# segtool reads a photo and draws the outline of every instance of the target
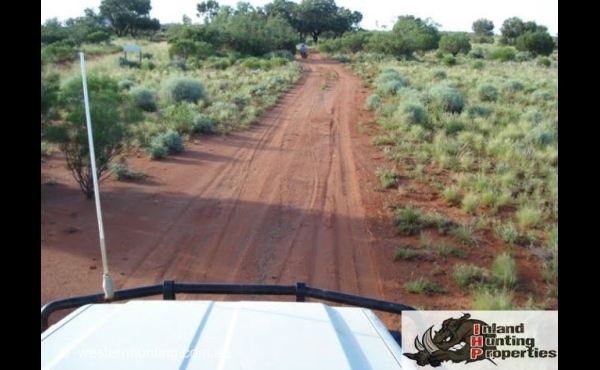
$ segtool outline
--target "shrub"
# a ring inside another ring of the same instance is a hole
[[[397,179],[399,175],[398,174],[395,170],[390,170],[383,168],[378,168],[376,172],[377,175],[380,179],[383,188],[385,189],[392,188],[396,186]]]
[[[543,119],[543,114],[539,110],[535,108],[531,108],[526,112],[523,115],[524,120],[531,123],[540,123]]]
[[[438,80],[442,80],[447,78],[447,74],[445,70],[441,69],[435,69],[430,72],[431,77]]]
[[[127,59],[127,58],[120,56],[118,59],[118,63],[119,67],[126,68],[140,68],[141,66],[140,62]]]
[[[491,52],[488,53],[488,59],[495,60],[499,60],[502,62],[510,61],[515,59],[516,54],[513,48],[509,47],[501,47],[493,49]]]
[[[484,59],[485,57],[485,56],[482,49],[479,48],[472,50],[466,56],[472,59]]]
[[[227,60],[221,59],[220,59],[213,62],[209,65],[210,67],[216,69],[223,70],[227,69],[230,65]]]
[[[178,39],[169,46],[168,54],[170,59],[177,59],[181,61],[181,65],[185,65],[188,58],[195,56],[199,53],[199,47],[200,43],[189,39]]]
[[[402,81],[394,79],[378,83],[377,86],[377,91],[382,94],[385,95],[395,95],[404,85]]]
[[[46,157],[50,155],[52,151],[51,150],[51,146],[46,142],[41,142],[41,156],[42,158]]]
[[[494,261],[492,268],[492,275],[495,283],[501,287],[508,289],[513,288],[517,281],[517,275],[515,261],[508,253],[504,252],[497,257]]]
[[[493,112],[494,111],[490,108],[484,106],[478,105],[472,105],[474,106],[470,106],[467,110],[467,114],[469,118],[481,117],[485,118],[490,116]]]
[[[494,229],[495,234],[499,237],[502,241],[511,245],[515,244],[521,240],[519,232],[513,223],[509,221],[509,223],[501,225],[496,226]]]
[[[450,231],[450,234],[453,236],[464,245],[469,246],[479,246],[481,241],[481,240],[475,233],[471,225],[461,225],[457,226]]]
[[[154,90],[141,86],[139,86],[132,89],[130,93],[134,104],[141,109],[148,112],[154,112],[157,110],[156,93]]]
[[[452,87],[447,85],[435,85],[428,90],[427,95],[427,101],[435,106],[439,107],[445,111],[451,113],[461,113],[464,106],[464,100],[462,95],[459,91]]]
[[[446,56],[445,55],[441,62],[444,65],[449,66],[453,66],[457,64],[456,58],[454,56],[450,55]]]
[[[525,137],[525,140],[539,147],[550,145],[556,141],[556,135],[555,130],[547,125],[540,125],[535,127],[528,131]]]
[[[484,68],[484,64],[483,61],[479,60],[478,60],[471,62],[471,66],[474,70],[475,69],[479,70]]]
[[[140,171],[132,171],[128,165],[125,160],[122,160],[117,163],[111,166],[111,171],[114,176],[120,181],[135,180],[140,179],[146,176],[144,172]]]
[[[144,70],[151,71],[155,69],[156,67],[155,63],[150,60],[143,60],[141,65],[141,69]]]
[[[365,101],[364,108],[368,110],[377,110],[381,105],[381,101],[380,97],[376,94],[371,94]]]
[[[485,282],[489,275],[489,273],[486,269],[472,264],[467,264],[461,263],[454,266],[453,278],[459,287],[465,288],[473,284],[481,284]]]
[[[389,68],[383,70],[381,74],[374,80],[374,84],[377,85],[388,82],[389,81],[396,81],[400,82],[401,86],[408,86],[408,82],[397,70]]]
[[[535,227],[541,225],[544,219],[543,211],[538,208],[531,206],[521,206],[516,212],[515,215],[518,221],[519,225],[523,228]]]
[[[462,201],[462,197],[459,188],[453,185],[449,187],[447,187],[442,191],[442,195],[447,202],[452,205],[457,205]]]
[[[262,67],[262,60],[256,57],[251,57],[244,60],[241,65],[246,68],[251,69],[261,69]]]
[[[263,57],[268,58],[274,58],[285,59],[289,61],[294,60],[294,55],[291,51],[287,50],[276,50],[268,53]]]
[[[460,53],[467,54],[471,49],[471,45],[469,36],[465,33],[457,33],[453,34],[448,34],[442,36],[439,42],[439,49],[444,52],[449,53],[455,56]]]
[[[41,78],[41,114],[44,118],[48,118],[50,111],[55,107],[59,97],[60,91],[60,78],[58,74],[53,73]]]
[[[524,62],[529,61],[533,59],[533,55],[531,53],[527,52],[519,52],[515,54],[515,60],[519,62]]]
[[[269,59],[269,63],[270,63],[272,67],[278,67],[286,65],[288,63],[288,59],[279,57],[276,57]]]
[[[89,200],[94,197],[93,172],[90,160],[86,121],[85,117],[87,112],[84,108],[81,78],[73,78],[66,83],[62,90],[61,101],[66,112],[66,119],[63,123],[47,127],[45,131],[46,138],[58,144],[60,149],[65,153],[68,166],[83,192]],[[89,112],[94,119],[94,145],[96,156],[96,175],[99,180],[108,169],[113,158],[119,153],[127,139],[120,108],[122,98],[118,92],[117,82],[106,76],[89,75],[88,80],[88,89],[93,99],[90,100]]]
[[[191,103],[178,103],[177,104],[173,104],[166,107],[162,110],[163,118],[166,127],[168,127],[176,132],[181,134],[186,133],[192,133],[195,122],[195,117],[196,113]]]
[[[473,309],[478,310],[512,310],[514,305],[513,306],[512,296],[511,292],[506,290],[498,291],[486,289],[482,289],[477,291],[473,294]]]
[[[462,209],[464,211],[468,214],[474,214],[477,209],[479,206],[481,201],[479,195],[476,194],[471,192],[467,192],[464,196],[461,203]]]
[[[156,137],[157,142],[161,143],[167,150],[169,154],[178,154],[183,152],[184,150],[183,140],[181,136],[176,132],[172,130],[168,130],[166,133],[161,134]]]
[[[53,63],[64,62],[74,60],[77,58],[77,54],[73,46],[69,44],[65,41],[60,41],[43,47],[41,50],[41,60],[46,63]]]
[[[444,130],[448,135],[452,135],[464,130],[465,126],[464,122],[458,117],[454,116],[449,116],[451,117],[442,117],[442,126]]]
[[[526,32],[518,37],[516,41],[516,46],[517,50],[526,51],[530,52],[534,55],[542,55],[546,56],[550,55],[553,51],[555,46],[554,41],[550,35],[546,32],[541,32]]]
[[[151,159],[153,160],[165,158],[168,154],[168,148],[163,144],[162,140],[157,139],[159,138],[154,138],[150,143],[146,150]]]
[[[538,57],[536,61],[536,65],[538,66],[545,67],[549,67],[551,66],[551,62],[549,58],[545,57]]]
[[[86,41],[89,43],[96,44],[104,42],[108,42],[110,39],[110,33],[109,33],[105,31],[96,31],[86,35]]]
[[[208,100],[208,95],[203,84],[199,81],[192,78],[184,77],[177,77],[166,81],[162,86],[161,92],[166,101],[183,102],[187,102],[196,103],[200,100]]]
[[[397,248],[394,254],[394,261],[404,260],[407,261],[413,261],[421,259],[427,259],[427,255],[424,254],[424,253],[417,250],[412,249],[411,250],[409,246],[403,246],[405,247],[401,247]]]
[[[524,85],[520,80],[512,79],[508,79],[502,86],[503,90],[510,92],[515,92],[524,90]]]
[[[136,84],[132,81],[127,79],[123,80],[120,80],[118,84],[119,90],[129,90]]]
[[[447,291],[441,286],[422,277],[417,279],[409,281],[404,284],[405,289],[410,293],[417,294],[426,294],[443,293]]]
[[[398,108],[397,115],[402,119],[411,124],[419,124],[423,125],[427,123],[427,114],[425,106],[419,102],[413,102],[409,101],[401,104]]]
[[[498,88],[494,85],[490,83],[481,83],[477,88],[477,95],[481,101],[492,102],[497,100],[498,98]]]
[[[214,125],[213,121],[211,117],[205,114],[199,114],[195,116],[192,132],[197,133],[215,133]]]

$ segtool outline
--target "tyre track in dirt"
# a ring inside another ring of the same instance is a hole
[[[196,194],[168,232],[128,278],[124,286],[131,287],[141,284],[151,276],[155,283],[167,278],[184,281],[287,284],[302,281],[317,287],[382,298],[378,275],[369,252],[369,242],[353,160],[349,127],[356,124],[355,92],[360,88],[360,81],[338,64],[319,60],[310,60],[305,63],[307,71],[303,81],[290,91],[278,106],[268,114],[249,136],[256,139],[255,145],[241,146],[232,157],[236,159],[224,165],[209,183],[200,186]],[[221,200],[223,209],[209,212],[198,218],[198,211],[209,205],[204,199]]]

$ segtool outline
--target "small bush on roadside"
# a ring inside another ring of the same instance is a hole
[[[162,140],[158,139],[159,138],[154,138],[150,143],[146,150],[149,156],[152,160],[155,160],[165,158],[168,154],[168,148],[163,144]]]
[[[162,86],[161,94],[167,101],[196,103],[201,100],[208,100],[208,95],[203,84],[199,81],[195,79],[187,77],[178,77],[167,80]]]
[[[140,179],[145,177],[147,175],[142,171],[133,171],[126,162],[124,159],[116,163],[111,166],[111,173],[115,176],[117,180],[121,181],[134,180]]]
[[[192,131],[195,133],[214,133],[215,131],[213,120],[212,121],[211,117],[205,114],[199,114],[195,116],[193,128]]]
[[[172,130],[168,130],[166,133],[161,134],[156,137],[157,142],[160,142],[166,149],[167,147],[168,154],[178,154],[184,151],[183,139],[180,134]]]
[[[365,101],[364,108],[368,110],[377,110],[381,105],[381,98],[376,94],[371,94]]]
[[[392,188],[396,186],[397,179],[399,175],[398,174],[395,170],[386,169],[382,167],[381,167],[377,169],[376,173],[378,177],[379,177],[383,188],[385,189]]]

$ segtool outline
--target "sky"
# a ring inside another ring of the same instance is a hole
[[[525,21],[533,21],[548,28],[550,35],[555,36],[558,32],[558,0],[410,0],[406,1],[396,0],[336,0],[336,5],[364,14],[361,26],[366,29],[380,29],[384,25],[391,28],[398,16],[411,15],[424,19],[429,18],[439,25],[440,31],[457,31],[472,32],[471,28],[474,21],[481,18],[493,21],[495,27],[494,31],[497,35],[505,19],[512,17],[518,17]],[[193,22],[201,22],[196,16],[196,6],[201,0],[151,0],[152,9],[149,16],[156,18],[162,23],[181,23],[184,14],[191,18]],[[57,18],[61,20],[82,16],[84,8],[92,8],[97,11],[102,0],[41,0],[41,23],[50,18]],[[272,2],[272,0],[248,0],[253,6],[258,7]],[[230,5],[235,7],[239,0],[216,0],[221,5]],[[298,3],[302,0],[294,0]]]

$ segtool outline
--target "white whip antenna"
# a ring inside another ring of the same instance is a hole
[[[90,113],[89,104],[86,73],[85,70],[85,61],[83,52],[79,52],[81,66],[83,87],[88,137],[90,152],[92,172],[93,181],[98,224],[99,230],[101,254],[103,267],[103,281],[102,285],[105,295],[105,299],[112,299],[114,295],[113,282],[109,271],[105,240],[101,207],[95,155]]]

